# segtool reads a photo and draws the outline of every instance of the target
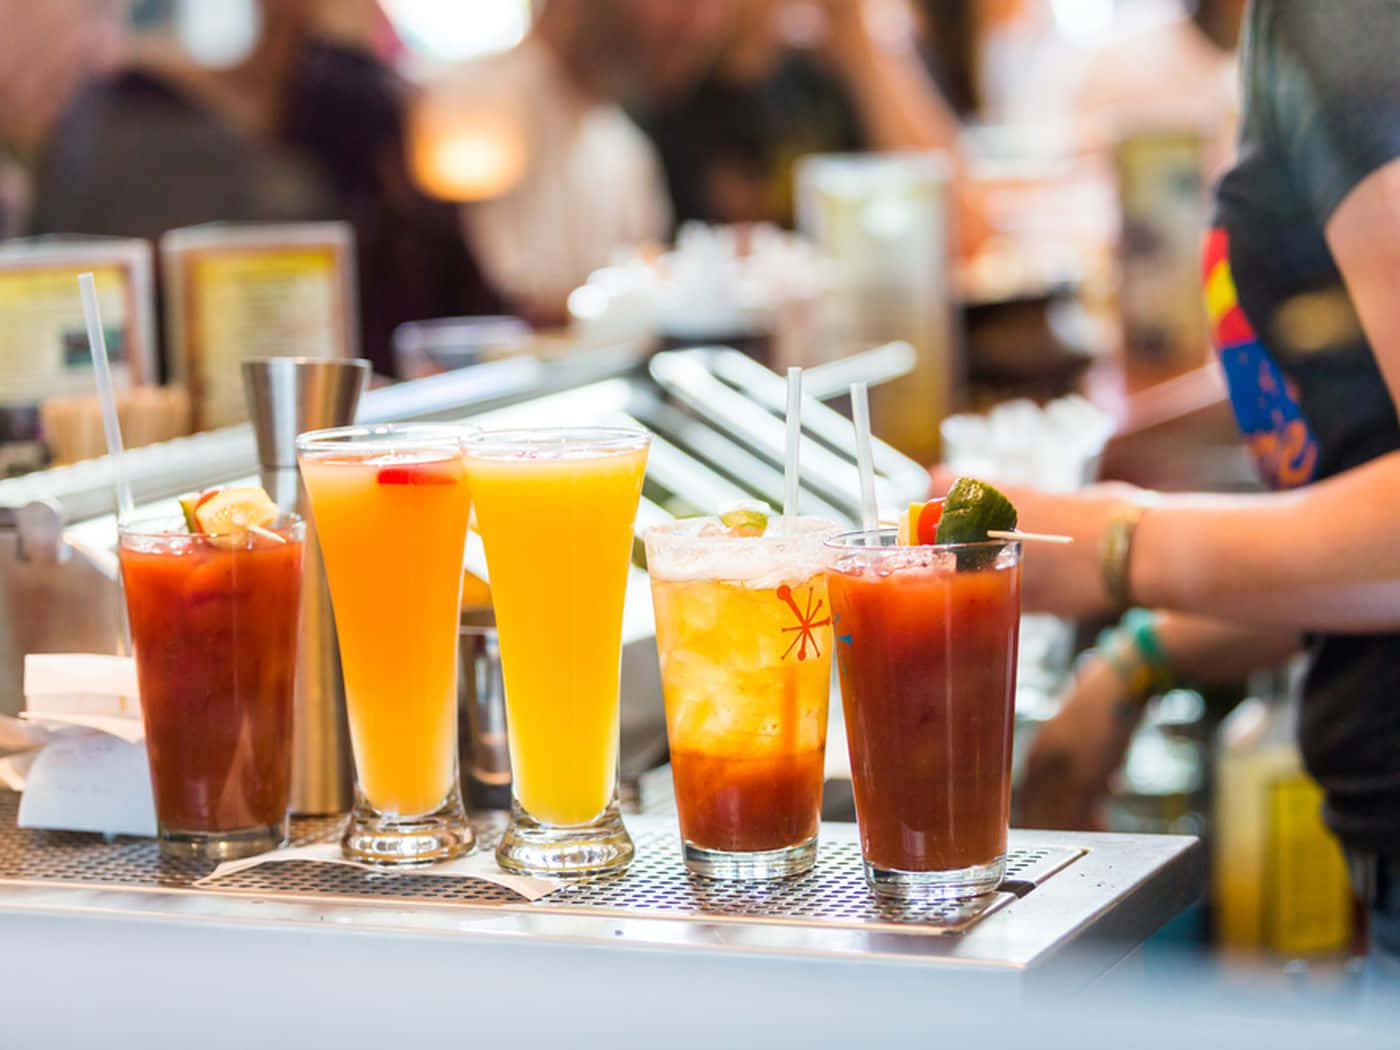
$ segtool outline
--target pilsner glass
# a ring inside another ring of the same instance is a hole
[[[832,559],[828,576],[857,817],[867,879],[876,895],[898,899],[945,900],[975,897],[995,890],[1004,875],[1011,790],[1010,776],[1020,599],[1020,544],[1000,541],[940,546],[896,546],[896,530],[883,528],[874,533],[846,533],[827,542]]]
[[[513,796],[510,822],[496,855],[505,870],[559,877],[586,876],[624,869],[633,856],[633,845],[621,820],[617,797],[621,623],[636,514],[650,439],[642,429],[616,427],[563,427],[542,429],[481,431],[466,438],[466,462],[489,571],[503,668]]]
[[[762,536],[730,536],[715,518],[696,518],[654,527],[645,533],[676,800],[685,864],[693,873],[719,879],[780,878],[809,870],[815,862],[824,774],[824,753],[830,695],[831,633],[823,540],[839,530],[818,518],[797,518],[788,532],[776,517]]]
[[[310,501],[330,589],[345,682],[348,718],[356,771],[356,801],[342,838],[343,853],[354,860],[386,865],[422,864],[463,855],[475,841],[464,809],[458,773],[457,642],[464,555],[470,503],[461,447],[466,428],[442,425],[391,425],[312,431],[297,438],[298,461]]]
[[[291,776],[293,700],[304,525],[295,515],[286,515],[263,530],[218,534],[190,533],[177,521],[136,523],[119,529],[119,555],[140,689],[141,704],[161,849],[221,861],[274,849],[286,839]]]

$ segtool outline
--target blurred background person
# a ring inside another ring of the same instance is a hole
[[[1243,122],[1236,160],[1217,185],[1213,225],[1204,242],[1205,300],[1234,413],[1267,494],[1152,494],[1125,486],[1099,486],[1065,497],[1021,488],[1010,492],[1025,528],[1074,536],[1074,545],[1026,552],[1023,580],[1025,607],[1080,618],[1098,617],[1135,604],[1160,611],[1123,644],[1097,654],[1031,752],[1024,791],[1099,793],[1122,748],[1112,724],[1126,715],[1121,699],[1134,683],[1215,660],[1238,673],[1298,646],[1306,655],[1296,733],[1307,768],[1324,791],[1324,817],[1346,851],[1357,892],[1371,912],[1372,947],[1400,974],[1400,662],[1400,558],[1388,538],[1400,524],[1400,308],[1392,291],[1400,262],[1400,81],[1390,45],[1400,31],[1400,6],[1388,0],[1255,0],[1246,12]],[[1122,678],[1122,689],[1097,689],[1086,679],[1094,669]],[[1083,805],[1068,799],[1068,819],[1082,819]]]
[[[260,0],[257,38],[245,56],[226,69],[203,66],[170,38],[155,35],[134,43],[124,68],[86,84],[59,118],[38,157],[32,230],[37,233],[111,234],[155,239],[171,228],[213,221],[291,222],[326,219],[349,220],[355,231],[362,350],[380,373],[393,374],[392,331],[403,320],[492,311],[495,306],[457,229],[452,211],[416,191],[406,172],[404,122],[407,88],[370,47],[384,29],[375,0]]]
[[[1192,129],[1205,139],[1208,168],[1218,172],[1231,158],[1238,126],[1238,70],[1236,52],[1246,0],[1195,0],[1194,5],[1177,0],[1145,0],[1131,19],[1088,55],[1075,89],[1073,103],[1079,136],[1086,142],[1103,142],[1139,129]]]
[[[527,38],[507,52],[464,63],[430,83],[416,113],[413,153],[419,183],[441,197],[463,201],[463,222],[489,280],[516,311],[537,322],[558,323],[564,319],[567,295],[622,248],[669,238],[671,213],[656,154],[622,106],[646,91],[664,95],[684,89],[709,61],[735,0],[551,0],[541,8]]]
[[[0,0],[0,238],[19,235],[27,228],[33,193],[33,171],[38,155],[54,123],[83,82],[118,63],[122,51],[128,0]]]
[[[793,168],[800,156],[813,153],[945,149],[955,146],[959,123],[926,68],[916,44],[917,22],[904,0],[825,0],[799,4],[786,0],[746,0],[733,6],[722,53],[702,81],[687,93],[657,95],[644,123],[660,151],[677,220],[723,223],[770,221],[789,226],[793,219]]]

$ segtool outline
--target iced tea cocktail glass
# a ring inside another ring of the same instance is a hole
[[[293,703],[304,525],[290,514],[263,530],[212,535],[188,532],[179,520],[134,523],[119,529],[119,556],[137,668],[149,764],[161,847],[166,851],[221,861],[274,849],[286,840],[291,776]]]
[[[847,533],[828,541],[832,564],[828,576],[857,817],[867,878],[876,895],[898,899],[947,900],[979,896],[995,889],[1004,875],[1011,788],[1010,775],[1020,598],[1020,544],[1013,542],[911,547],[895,545],[896,530],[883,529],[871,534]]]
[[[620,654],[623,605],[649,440],[644,430],[622,427],[563,427],[525,430],[480,431],[466,439],[466,461],[490,578],[503,671],[513,795],[510,823],[496,853],[499,864],[508,871],[563,877],[585,876],[620,870],[630,862],[634,848],[621,819],[617,798]]]
[[[308,494],[328,580],[339,643],[356,776],[355,803],[341,842],[346,857],[382,865],[411,865],[447,859],[469,852],[475,840],[463,804],[458,773],[457,642],[465,545],[470,505],[461,445],[466,428],[444,425],[390,425],[308,432],[297,439],[298,460]]]
[[[797,518],[790,532],[774,517],[763,536],[731,536],[716,518],[697,518],[654,527],[645,534],[666,710],[669,745],[684,861],[693,873],[719,879],[761,879],[793,875],[809,870],[815,862],[823,783],[825,741],[830,697],[831,613],[827,596],[824,541],[839,530],[831,523],[815,518]]]

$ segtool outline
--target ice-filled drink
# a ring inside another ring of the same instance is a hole
[[[297,439],[299,463],[309,496],[331,594],[346,689],[347,712],[356,769],[356,803],[341,843],[347,856],[384,865],[425,863],[459,855],[470,849],[474,840],[461,797],[457,761],[457,642],[464,555],[470,504],[461,443],[464,431],[452,426],[403,425],[312,432]]]
[[[868,544],[864,533],[846,534],[831,541],[833,563],[828,577],[835,622],[836,646],[859,830],[868,879],[876,893],[897,898],[948,899],[977,896],[995,889],[1004,873],[1010,801],[1010,773],[1020,596],[1019,543],[999,541],[941,546],[896,546],[894,530],[879,530],[877,544]]]
[[[796,874],[811,868],[816,856],[830,687],[831,617],[823,568],[824,542],[836,529],[820,519],[798,518],[789,534],[778,519],[761,518],[728,526],[716,518],[691,519],[653,528],[646,535],[673,776],[685,862],[694,873],[716,878],[769,878]]]
[[[292,727],[303,525],[290,516],[255,530],[215,535],[187,531],[174,522],[122,527],[119,554],[137,669],[156,814],[163,847],[204,857],[226,859],[272,849],[286,839],[291,773]]]

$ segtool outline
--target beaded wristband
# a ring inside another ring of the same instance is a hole
[[[1171,687],[1175,677],[1157,631],[1155,614],[1145,609],[1133,609],[1126,614],[1117,626],[1101,632],[1095,646],[1097,652],[1119,676],[1135,699],[1141,700]]]

